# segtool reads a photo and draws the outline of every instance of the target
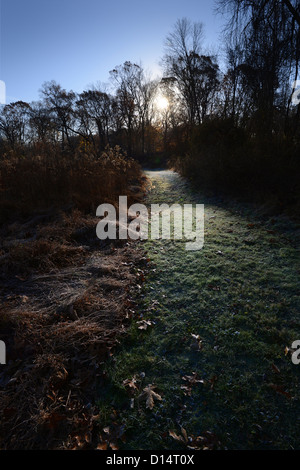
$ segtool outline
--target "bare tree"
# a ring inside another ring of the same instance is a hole
[[[177,21],[172,32],[167,36],[165,46],[166,51],[163,60],[164,67],[166,76],[175,78],[187,112],[189,121],[191,125],[200,124],[207,115],[208,103],[217,88],[219,68],[214,58],[208,55],[202,54],[203,27],[201,23],[193,23],[189,20],[184,18]]]
[[[30,117],[29,122],[33,141],[38,141],[42,142],[51,141],[55,141],[55,124],[51,117],[51,113],[49,113],[49,109],[47,109],[41,101],[37,101],[32,103],[29,115]]]
[[[56,124],[58,132],[61,136],[62,148],[64,149],[66,139],[70,150],[73,150],[73,144],[71,138],[74,133],[75,126],[74,105],[76,94],[72,91],[68,92],[57,83],[54,81],[43,83],[41,91],[42,97],[43,95],[45,105],[51,114]]]
[[[116,92],[116,97],[120,114],[122,118],[124,127],[127,134],[127,150],[130,156],[133,150],[133,130],[135,122],[137,109],[137,90],[142,79],[143,70],[140,66],[129,61],[126,61],[125,63],[110,71],[111,78],[117,89]]]
[[[252,0],[219,0],[219,5],[222,10],[226,9],[231,12],[231,19],[227,27],[227,39],[234,43],[243,51],[239,58],[239,62],[234,68],[243,78],[243,92],[245,97],[250,98],[258,132],[264,134],[273,132],[278,113],[284,114],[286,109],[286,123],[288,122],[292,95],[291,83],[297,79],[299,73],[300,45],[300,30],[299,25],[300,1],[266,0],[259,2]]]
[[[17,146],[22,145],[26,142],[26,137],[29,115],[31,108],[29,104],[22,101],[18,101],[4,106],[1,113],[0,118],[0,132],[5,140],[9,145],[11,149],[15,150]]]
[[[156,83],[146,78],[143,68],[139,65],[126,61],[125,63],[117,67],[110,72],[111,79],[116,88],[116,99],[117,109],[116,115],[120,117],[124,129],[127,135],[127,150],[130,156],[133,152],[133,140],[134,132],[140,134],[140,150],[143,155],[145,148],[145,134],[147,126],[150,122],[151,104],[154,95]]]
[[[109,133],[113,125],[112,97],[106,93],[96,89],[91,89],[80,94],[76,103],[76,114],[79,121],[79,128],[82,134],[95,145],[94,135],[97,134],[99,142],[99,149],[102,151],[109,142]]]

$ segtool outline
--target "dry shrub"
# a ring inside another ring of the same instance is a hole
[[[0,214],[2,219],[6,220],[11,214],[17,211],[24,213],[30,213],[34,210],[48,208],[54,206],[62,207],[63,205],[70,204],[82,210],[95,212],[98,205],[104,202],[117,203],[119,195],[130,194],[129,186],[134,182],[138,182],[141,176],[140,166],[135,161],[124,154],[119,147],[112,148],[108,147],[100,156],[83,154],[78,151],[74,154],[61,153],[59,147],[53,146],[45,149],[41,155],[37,155],[32,151],[27,150],[26,155],[11,152],[3,156],[0,165]]]
[[[97,430],[97,411],[94,406],[96,384],[106,379],[101,365],[110,355],[129,319],[128,309],[132,308],[131,289],[136,280],[135,266],[139,265],[141,255],[137,249],[125,243],[116,246],[108,241],[102,242],[96,238],[97,219],[72,206],[63,210],[53,209],[0,226],[0,282],[0,318],[1,338],[7,345],[8,364],[0,369],[0,449],[95,449],[100,440]],[[119,177],[115,171],[109,185],[114,186]]]
[[[34,217],[24,224],[16,223],[11,224],[1,230],[3,238],[0,256],[1,262],[0,275],[4,276],[16,274],[21,275],[29,275],[32,271],[45,272],[61,269],[75,264],[79,265],[83,263],[88,253],[87,247],[92,245],[100,247],[100,242],[96,237],[96,233],[95,229],[97,221],[95,217],[88,216],[77,210],[73,210],[69,213],[60,212],[53,217],[50,223],[38,224],[40,217]]]
[[[276,134],[262,139],[257,135],[252,135],[244,129],[233,125],[231,120],[212,119],[203,123],[194,129],[187,154],[179,158],[174,158],[171,163],[182,175],[190,177],[200,188],[206,188],[217,193],[224,193],[236,197],[241,197],[249,201],[270,202],[278,209],[293,213],[299,209],[299,193],[300,189],[298,176],[299,172],[299,144],[296,140],[291,142],[284,135]]]

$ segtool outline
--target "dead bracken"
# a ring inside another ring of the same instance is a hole
[[[119,338],[124,332],[134,311],[133,291],[141,276],[136,274],[135,266],[143,268],[145,264],[141,250],[125,242],[115,245],[97,240],[95,231],[97,219],[76,209],[51,212],[1,226],[0,269],[1,337],[7,346],[7,365],[2,367],[0,373],[0,448],[5,449],[73,449],[96,448],[102,441],[97,429],[99,418],[98,411],[94,405],[96,384],[106,379],[102,365],[112,354]]]

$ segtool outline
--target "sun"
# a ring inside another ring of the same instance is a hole
[[[169,106],[169,102],[167,98],[166,97],[162,95],[158,95],[155,100],[155,102],[156,106],[159,111],[165,111],[167,110]]]

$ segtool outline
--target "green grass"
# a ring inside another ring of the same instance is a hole
[[[138,330],[135,320],[126,338],[106,368],[109,379],[99,389],[98,403],[103,417],[100,425],[109,424],[111,411],[115,410],[118,421],[126,427],[126,442],[120,445],[125,449],[175,449],[184,446],[168,436],[170,430],[180,433],[180,427],[185,428],[189,436],[198,436],[209,430],[217,436],[223,449],[299,449],[300,417],[299,389],[300,385],[300,367],[293,364],[285,349],[300,337],[299,299],[298,294],[299,262],[295,226],[284,218],[270,218],[247,207],[215,199],[207,200],[176,174],[152,172],[150,176],[154,186],[147,199],[147,203],[205,203],[205,246],[200,252],[187,252],[182,241],[150,241],[142,242],[151,266],[138,299],[137,321],[142,318],[152,320],[155,324],[146,331]],[[146,409],[145,404],[136,399],[147,384],[155,384],[163,400],[157,401],[153,410]],[[190,397],[185,395],[180,386],[185,384],[181,377],[196,372],[205,384],[194,384]],[[132,394],[122,384],[125,379],[130,379],[135,375],[140,378],[139,389]],[[193,334],[200,335],[203,347],[200,352],[191,348]]]

